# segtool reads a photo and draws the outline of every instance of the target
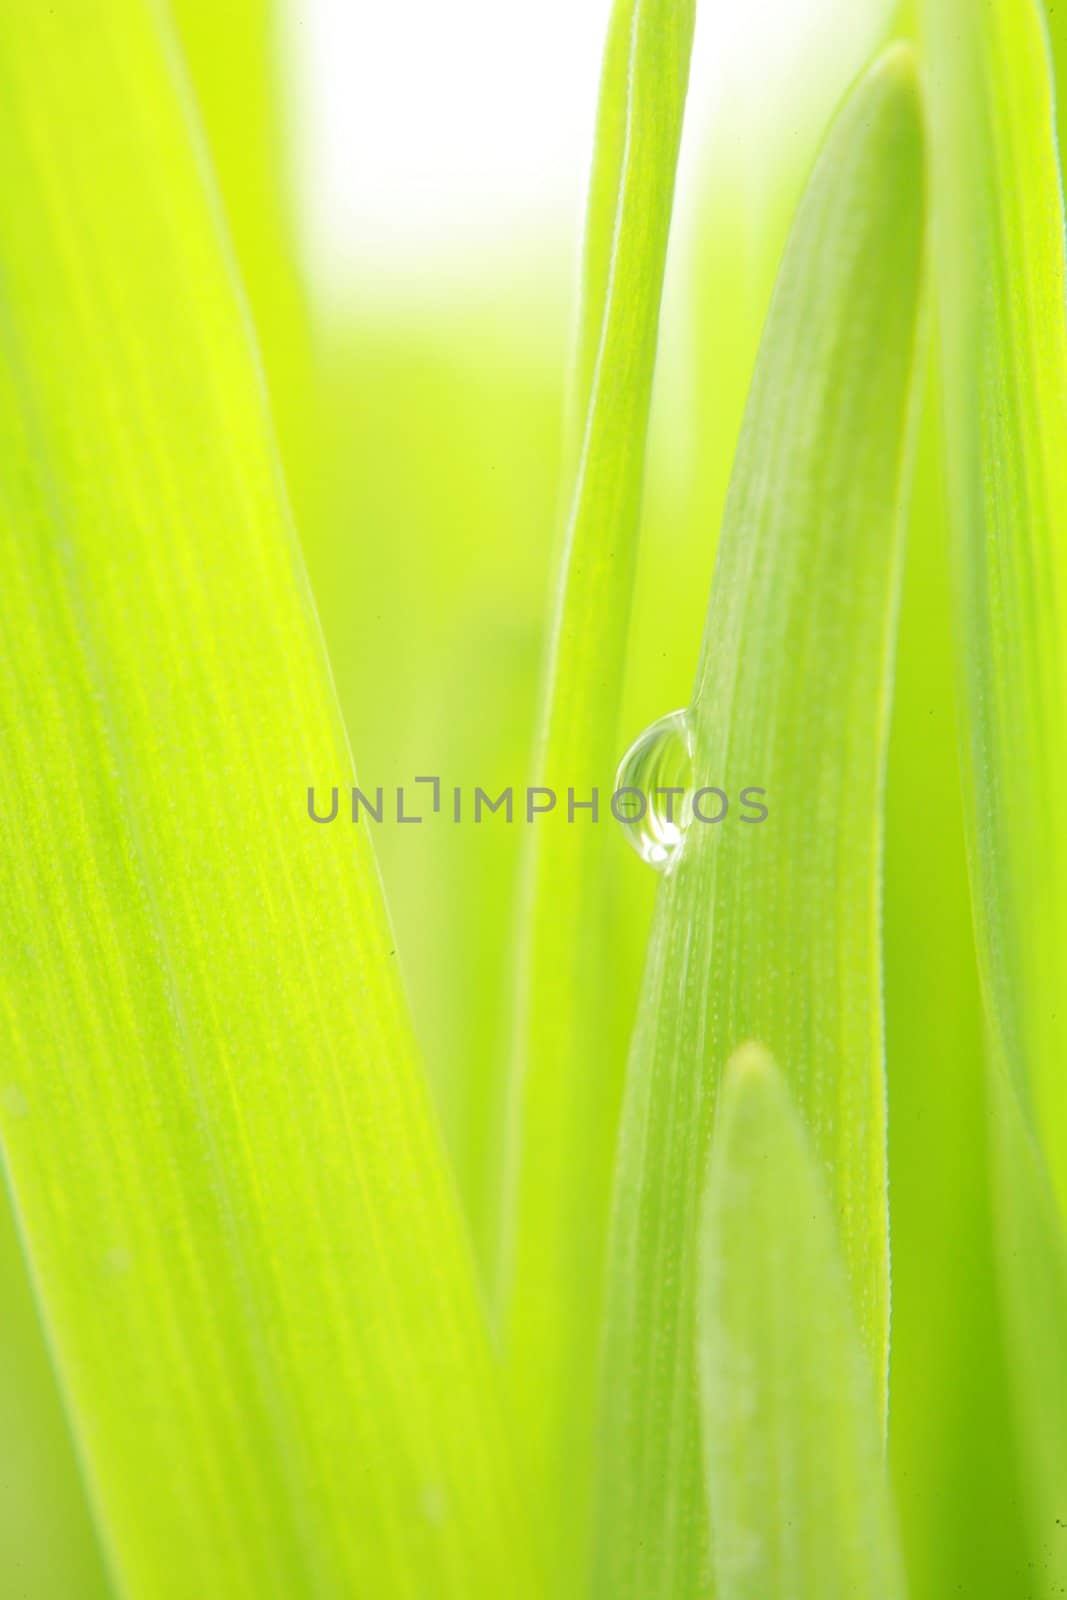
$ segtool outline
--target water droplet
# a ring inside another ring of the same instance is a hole
[[[637,738],[622,760],[616,777],[613,811],[629,842],[642,859],[660,871],[667,871],[677,857],[693,815],[692,809],[694,740],[691,720],[687,711],[676,711],[657,720]]]

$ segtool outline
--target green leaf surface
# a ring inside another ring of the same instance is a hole
[[[909,523],[906,569],[895,659],[893,721],[888,773],[884,889],[884,952],[892,1261],[892,1386],[890,1456],[911,1600],[941,1600],[957,1591],[975,1599],[1025,1593],[1029,1560],[1004,1343],[993,1237],[984,1038],[960,790],[949,554],[946,538],[939,396],[928,374]]]
[[[1060,1002],[1067,970],[1067,850],[1060,826],[1067,807],[1067,756],[1062,737],[1067,701],[1067,528],[1067,362],[1063,220],[1047,43],[1039,10],[1032,0],[996,0],[977,11],[962,0],[928,0],[927,16],[947,454],[956,564],[964,721],[963,753],[980,962],[996,1057],[1007,1069],[1044,1145],[1061,1207],[1067,1202],[1067,1103],[1061,1090],[1067,1014]]]
[[[1057,117],[1058,147],[1062,171],[1067,142],[1067,108],[1062,88],[1067,60],[1067,12],[1061,0],[1042,0],[1042,8],[1045,18],[1054,69],[1055,105]]]
[[[1041,10],[1032,0],[994,0],[978,9],[960,0],[928,0],[924,12],[929,69],[941,339],[961,694],[964,792],[978,951],[990,1044],[996,1217],[1007,1330],[1028,1474],[1038,1487],[1029,1500],[1036,1567],[1046,1594],[1058,1593],[1067,1579],[1067,1545],[1057,1525],[1067,1522],[1067,1408],[1057,1366],[1067,1345],[1065,1219],[1067,1203],[1067,1101],[1062,1090],[1067,1049],[1067,847],[1062,826],[1067,804],[1067,458],[1067,330],[1063,209],[1048,42]]]
[[[294,85],[284,80],[285,10],[276,0],[228,0],[224,6],[205,0],[168,0],[220,193],[242,285],[254,320],[287,487],[305,539],[309,520],[320,513],[321,427],[319,377],[313,351],[311,321],[298,264],[294,221],[295,201],[289,182],[292,166],[287,112]]]
[[[55,1392],[55,1377],[42,1335],[12,1219],[0,1224],[0,1450],[6,1468],[0,1486],[0,1572],[17,1574],[27,1600],[103,1593],[104,1578],[85,1504],[85,1491]],[[210,124],[210,142],[245,280],[255,275],[254,300],[261,282],[269,291],[256,304],[257,338],[263,351],[265,324],[273,333],[286,323],[296,334],[301,324],[291,316],[291,274],[287,271],[281,231],[277,174],[281,168],[271,55],[273,7],[268,0],[240,0],[221,9],[195,0],[177,0],[173,7],[204,119]],[[303,419],[308,415],[308,385],[294,369],[291,381],[274,386],[275,414],[283,394],[294,397],[292,411]]]
[[[662,288],[694,22],[694,0],[617,0],[607,46],[587,229],[583,292],[573,397],[573,482],[569,487],[561,577],[545,684],[536,780],[561,796],[556,815],[540,825],[530,856],[523,903],[503,1285],[506,1348],[541,1518],[559,1555],[561,1586],[578,1581],[590,1469],[601,1270],[625,1047],[623,1030],[612,1026],[608,849],[610,820],[568,811],[568,795],[587,804],[595,787],[606,810],[619,753],[617,736]]]
[[[699,1207],[718,1080],[728,1056],[747,1039],[759,1039],[788,1067],[791,1089],[828,1181],[862,1338],[884,1408],[888,1328],[888,1258],[879,933],[881,810],[889,704],[889,668],[910,449],[924,215],[923,142],[913,58],[901,47],[887,54],[852,94],[829,135],[791,235],[759,358],[726,514],[693,709],[696,785],[722,788],[733,810],[717,827],[695,823],[660,896],[627,1086],[611,1248],[595,1591],[614,1600],[712,1592],[699,1457],[694,1356],[695,1255]],[[757,826],[739,820],[740,791],[764,788],[770,816]]]
[[[0,1111],[6,1165],[59,1369],[113,1565],[129,1591],[159,1596],[526,1593],[532,1583],[473,1274],[413,1046],[372,855],[362,832],[308,821],[307,786],[350,785],[352,767],[277,466],[260,374],[231,263],[154,6],[136,0],[18,8],[0,36],[0,177],[7,200],[0,221],[0,671],[5,758],[0,776],[0,992],[5,1040]]]
[[[780,1074],[764,1051],[751,1045],[734,1056],[724,1076],[704,1207],[698,1328],[705,1450],[717,1593],[721,1600],[899,1600],[905,1588],[885,1474],[884,1449],[871,1372],[857,1334],[854,1311],[824,1179]]]
[[[104,1600],[111,1594],[88,1504],[85,1485],[72,1444],[68,1418],[64,1414],[55,1373],[43,1335],[10,1205],[5,1194],[0,1215],[0,1548],[0,1584],[21,1600]]]
[[[1067,1363],[1067,1239],[1045,1162],[1006,1074],[991,1071],[990,1113],[994,1194],[994,1235],[1001,1275],[1004,1333],[1018,1415],[1021,1456],[1019,1472],[1030,1541],[1030,1573],[1038,1594],[1055,1597],[1067,1590]]]

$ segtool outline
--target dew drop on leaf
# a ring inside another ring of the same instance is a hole
[[[692,818],[693,766],[693,729],[688,711],[676,711],[657,720],[638,737],[621,761],[616,778],[612,811],[639,857],[660,871],[666,871],[677,856]]]

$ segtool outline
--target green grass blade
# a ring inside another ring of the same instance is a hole
[[[882,785],[889,706],[889,665],[910,439],[924,211],[923,143],[912,57],[902,48],[889,53],[853,93],[829,136],[791,235],[760,354],[726,513],[694,705],[697,783],[718,785],[735,799],[747,785],[765,788],[771,816],[759,826],[693,824],[680,860],[661,890],[627,1088],[613,1228],[597,1553],[597,1592],[614,1599],[706,1593],[709,1570],[696,1418],[693,1331],[697,1219],[718,1078],[731,1052],[747,1039],[760,1039],[789,1067],[792,1091],[829,1181],[863,1341],[884,1404],[888,1303],[884,1097],[878,915]]]
[[[724,1077],[704,1210],[698,1324],[706,1465],[719,1600],[893,1600],[905,1592],[886,1479],[883,1442],[870,1369],[858,1338],[854,1310],[823,1178],[781,1076],[766,1053],[752,1045],[733,1058]]]
[[[623,1029],[613,1026],[606,870],[607,826],[567,820],[567,789],[585,802],[597,786],[606,807],[619,752],[617,736],[660,305],[694,22],[694,0],[618,0],[608,41],[588,227],[584,291],[574,391],[577,438],[561,583],[546,681],[537,779],[561,794],[561,810],[539,831],[528,865],[521,952],[508,1219],[503,1276],[507,1347],[514,1391],[529,1444],[533,1484],[567,1583],[577,1581],[589,1477],[602,1259],[625,1048]]]
[[[0,781],[0,955],[5,1046],[0,1111],[5,1156],[46,1319],[112,1559],[129,1591],[162,1596],[528,1593],[529,1576],[473,1275],[413,1047],[372,855],[361,830],[307,820],[306,786],[351,783],[351,762],[277,468],[257,361],[155,8],[138,0],[17,9],[0,36],[0,177],[7,200],[0,222],[0,692],[6,751]]]
[[[965,803],[978,952],[992,1056],[993,1166],[1005,1319],[1028,1471],[1038,1486],[1029,1506],[1037,1567],[1046,1593],[1057,1593],[1067,1578],[1067,1543],[1050,1532],[1067,1507],[1067,1394],[1053,1369],[1067,1346],[1067,1237],[1067,1101],[1062,1093],[1067,1024],[1063,1001],[1067,956],[1067,759],[1062,738],[1067,710],[1067,339],[1063,209],[1048,45],[1041,10],[1032,0],[998,1],[977,9],[958,0],[926,0],[946,440],[956,581]]]
[[[885,991],[892,1259],[892,1389],[890,1457],[911,1600],[941,1600],[956,1589],[970,1598],[1024,1593],[1029,1554],[1023,1519],[992,1225],[984,1034],[966,856],[959,768],[949,554],[946,538],[939,395],[928,380],[909,519],[907,561],[894,667],[893,726],[888,770],[884,894]]]
[[[85,1504],[85,1492],[55,1394],[55,1377],[45,1348],[13,1222],[7,1222],[0,1238],[0,1321],[4,1343],[0,1355],[0,1452],[6,1468],[0,1491],[0,1572],[17,1573],[29,1600],[51,1595],[88,1597],[103,1592],[103,1576]],[[198,0],[176,0],[173,9],[193,75],[245,282],[250,284],[260,349],[273,378],[279,362],[265,347],[283,338],[295,344],[302,325],[294,310],[277,175],[281,167],[270,45],[273,7],[268,0],[240,0],[224,8],[207,8]],[[285,445],[291,432],[290,416],[305,426],[310,413],[308,376],[291,362],[288,376],[272,383],[273,412]],[[294,459],[288,453],[288,483],[292,489]],[[279,404],[290,409],[279,418]]]
[[[1057,142],[1062,172],[1067,143],[1067,106],[1065,102],[1064,87],[1067,82],[1067,18],[1060,0],[1041,0],[1051,50],[1055,93],[1055,106],[1057,117]]]
[[[1067,1591],[1067,1366],[1067,1257],[1062,1220],[1041,1151],[1005,1073],[990,1072],[995,1244],[1002,1277],[1004,1333],[1021,1443],[1019,1472],[1023,1513],[1030,1539],[1029,1581],[1034,1593],[1052,1598]]]
[[[0,1576],[21,1600],[103,1600],[111,1591],[91,1517],[84,1482],[72,1444],[68,1419],[65,1415],[10,1206],[4,1194],[0,1218],[0,1459],[4,1463],[0,1484]]]
[[[1067,1104],[1061,1091],[1067,1014],[1059,1004],[1067,955],[1067,857],[1060,827],[1067,808],[1067,757],[1061,736],[1067,705],[1067,454],[1067,361],[1063,220],[1046,38],[1037,5],[999,0],[978,10],[960,0],[931,0],[927,6],[947,452],[960,601],[958,613],[965,715],[964,760],[980,962],[996,1056],[1007,1067],[1045,1145],[1061,1207],[1067,1202]]]
[[[169,0],[220,192],[241,280],[251,308],[289,493],[302,531],[319,509],[321,419],[319,382],[312,348],[310,318],[297,261],[292,195],[287,184],[292,164],[286,134],[282,10],[279,0],[229,0],[225,6],[205,4],[203,0]]]

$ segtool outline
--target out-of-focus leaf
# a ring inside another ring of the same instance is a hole
[[[309,821],[306,790],[351,784],[352,767],[280,481],[254,349],[154,7],[142,0],[17,8],[0,37],[0,177],[8,201],[0,218],[0,696],[5,755],[0,778],[0,945],[5,1046],[0,1108],[4,1152],[44,1311],[110,1552],[126,1588],[154,1596],[528,1593],[531,1580],[473,1273],[414,1053],[372,856],[362,831]]]
[[[736,0],[704,0],[699,9],[690,105],[661,330],[633,614],[628,645],[620,750],[666,711],[687,703],[701,640],[724,504],[760,340],[788,233],[827,128],[854,80],[884,44],[892,0],[775,0],[774,5],[738,5]],[[612,926],[613,1001],[621,1026],[632,1026],[656,895],[654,877],[619,842],[620,882]]]
[[[595,788],[606,807],[618,754],[617,735],[660,307],[694,22],[694,0],[617,0],[608,41],[591,193],[574,397],[573,484],[569,486],[562,573],[546,675],[536,781],[560,795],[556,816],[540,824],[530,856],[523,904],[502,1284],[508,1366],[529,1453],[535,1505],[558,1558],[556,1593],[580,1581],[588,1500],[602,1260],[626,1041],[612,1026],[606,851],[609,823],[567,810],[570,795],[587,806]]]
[[[928,381],[910,513],[905,578],[894,666],[894,700],[888,774],[884,883],[886,1048],[892,1257],[892,1402],[890,1410],[890,1459],[910,1600],[942,1600],[956,1590],[975,1600],[1025,1593],[1029,1561],[1017,1467],[1011,1392],[1004,1357],[992,1221],[984,1040],[960,793],[953,644],[938,396]]]
[[[103,1600],[109,1589],[85,1491],[34,1301],[24,1258],[6,1197],[0,1210],[0,1544],[0,1588],[21,1600]]]
[[[1061,829],[1067,806],[1067,756],[1062,735],[1067,715],[1067,490],[1067,339],[1062,202],[1057,169],[1048,57],[1042,23],[1033,0],[973,7],[961,0],[930,0],[927,7],[949,492],[959,579],[958,619],[965,701],[964,758],[980,961],[996,1057],[1007,1070],[1043,1144],[1061,1206],[1067,1201],[1067,1102],[1062,1091],[1067,1014],[1060,1002],[1067,973],[1067,851]]]
[[[1062,825],[1067,806],[1067,457],[1067,336],[1063,215],[1047,37],[1035,0],[993,0],[978,8],[962,0],[926,0],[925,15],[929,68],[942,360],[962,693],[964,786],[978,951],[992,1055],[998,1214],[1007,1328],[1029,1466],[1042,1483],[1034,1502],[1035,1556],[1049,1594],[1067,1582],[1067,1539],[1053,1539],[1048,1517],[1067,1523],[1067,1414],[1062,1383],[1049,1383],[1048,1351],[1067,1348],[1066,1297],[1050,1287],[1067,1276],[1063,1231],[1067,1191],[1067,1101],[1062,1088],[1067,1046],[1067,849]]]
[[[905,1592],[886,1479],[882,1433],[871,1372],[860,1342],[828,1195],[799,1118],[774,1063],[754,1044],[735,1055],[724,1076],[704,1209],[698,1330],[705,1452],[718,1600],[893,1600]]]
[[[543,536],[552,519],[560,440],[560,373],[565,351],[563,305],[524,296],[520,318],[514,301],[406,312],[369,296],[334,325],[324,363],[321,500],[332,516],[301,535],[341,704],[365,784],[392,789],[421,773],[441,776],[445,810],[418,828],[387,820],[373,830],[414,1018],[455,1172],[486,1273],[495,1265],[501,1112],[513,950],[500,931],[510,924],[524,828],[499,815],[474,826],[469,799],[478,784],[495,794],[527,772],[534,723],[550,554]],[[451,825],[451,787],[469,797],[463,825]]]
[[[1065,150],[1067,146],[1067,107],[1064,90],[1067,67],[1067,12],[1061,0],[1042,0],[1042,9],[1044,13],[1048,34],[1054,71],[1055,103],[1057,118],[1059,155],[1062,172]]]
[[[889,664],[910,438],[924,212],[923,145],[913,59],[896,48],[860,83],[831,132],[794,226],[763,342],[728,504],[692,715],[696,742],[695,785],[722,788],[732,809],[717,827],[695,823],[660,896],[627,1089],[611,1251],[596,1569],[597,1592],[614,1599],[708,1593],[711,1581],[697,1430],[693,1333],[697,1218],[718,1078],[731,1052],[747,1038],[760,1038],[789,1069],[792,1091],[828,1178],[863,1342],[884,1406],[888,1321],[885,1131],[878,913],[882,790],[889,704]],[[770,816],[755,826],[738,820],[740,792],[763,788]]]
[[[1011,1374],[1015,1384],[1023,1447],[1020,1476],[1031,1538],[1030,1576],[1039,1583],[1039,1592],[1051,1597],[1061,1595],[1067,1585],[1067,1480],[1064,1439],[1067,1434],[1067,1369],[1063,1357],[1067,1327],[1067,1248],[1063,1224],[1042,1156],[1005,1074],[993,1070],[991,1080],[992,1163],[996,1198],[995,1233],[1004,1291],[1003,1317]]]

